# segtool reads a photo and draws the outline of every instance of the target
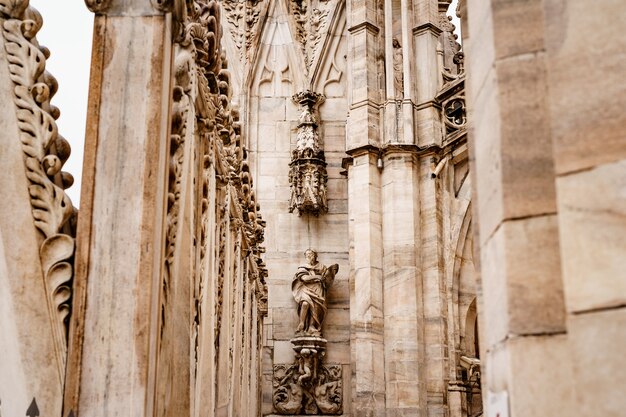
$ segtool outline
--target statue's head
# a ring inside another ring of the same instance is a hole
[[[317,252],[314,250],[309,248],[304,252],[305,258],[309,264],[314,265],[316,262],[317,264]]]

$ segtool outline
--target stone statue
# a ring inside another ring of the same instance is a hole
[[[400,99],[404,98],[404,77],[403,62],[402,47],[398,39],[395,36],[392,41],[393,51],[393,60],[394,80],[395,98]]]
[[[327,292],[338,270],[338,265],[334,264],[328,267],[318,262],[316,250],[307,249],[304,254],[307,262],[298,268],[292,282],[292,291],[295,301],[299,304],[297,308],[299,319],[295,337],[291,341],[297,359],[292,365],[280,364],[274,365],[273,388],[273,406],[279,414],[288,415],[301,414],[312,415],[325,414],[337,415],[342,413],[343,395],[341,365],[322,364],[326,352],[327,340],[322,337],[322,326],[327,310]]]
[[[321,336],[322,324],[327,310],[326,301],[327,290],[331,285],[338,270],[338,265],[334,264],[328,267],[318,262],[317,257],[317,252],[308,248],[305,252],[306,264],[299,267],[292,281],[292,292],[295,300],[298,304],[298,309],[299,323],[296,332],[297,335]]]

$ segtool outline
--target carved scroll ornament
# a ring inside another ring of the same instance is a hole
[[[172,114],[170,138],[167,220],[164,267],[161,294],[161,323],[172,319],[168,315],[168,294],[177,270],[175,265],[181,254],[178,234],[182,221],[181,204],[186,195],[183,185],[185,179],[199,186],[199,225],[193,243],[199,246],[200,259],[192,277],[194,330],[192,343],[197,366],[199,360],[200,342],[198,331],[201,322],[211,315],[214,319],[213,336],[216,352],[223,348],[220,335],[234,319],[225,315],[228,298],[226,283],[238,277],[238,269],[253,285],[249,287],[256,299],[259,321],[267,314],[267,270],[262,260],[265,221],[260,214],[242,141],[238,110],[232,106],[232,91],[230,76],[221,46],[220,6],[216,0],[189,0],[183,14],[185,18],[175,45],[174,79],[175,83],[172,95]],[[202,307],[203,300],[210,298],[202,278],[213,273],[212,262],[215,262],[214,305]],[[197,157],[201,163],[194,164]],[[235,309],[231,308],[231,314],[235,314]]]
[[[56,316],[54,332],[59,355],[59,363],[64,364],[67,345],[67,322],[69,318],[73,276],[72,259],[74,252],[74,232],[71,220],[75,217],[75,210],[64,190],[73,184],[73,179],[71,175],[60,170],[70,154],[69,143],[58,133],[55,120],[61,112],[49,102],[57,89],[57,81],[45,69],[45,63],[50,51],[39,45],[35,37],[43,23],[40,15],[35,9],[28,7],[27,0],[0,0],[0,14],[6,20],[2,20],[2,32],[9,69],[10,78],[13,83],[13,95],[19,130],[19,139],[22,145],[26,175],[29,182],[29,193],[35,227],[41,232],[44,238],[39,250],[49,304],[55,310],[50,313]]]

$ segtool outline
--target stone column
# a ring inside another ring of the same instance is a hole
[[[576,415],[570,408],[575,400],[572,390],[572,376],[566,334],[566,319],[559,247],[565,242],[559,239],[551,129],[550,107],[546,92],[551,90],[546,77],[547,60],[544,48],[545,35],[542,2],[534,0],[511,2],[492,0],[467,0],[469,36],[465,41],[467,61],[470,120],[470,157],[473,185],[474,226],[478,228],[476,244],[480,253],[481,283],[482,290],[481,357],[485,364],[483,371],[483,390],[487,415],[509,415],[515,417],[534,415]]]
[[[420,254],[420,215],[419,168],[418,157],[412,147],[387,152],[384,157],[384,167],[381,172],[382,220],[382,230],[384,317],[384,339],[386,406],[388,416],[426,416],[426,405],[424,347],[424,337],[422,315],[422,291],[421,274],[418,267]]]
[[[441,86],[441,70],[439,66],[438,50],[439,40],[442,31],[439,25],[439,0],[413,0],[413,30],[414,60],[417,64],[415,77],[416,101],[416,126],[417,143],[422,147],[442,144],[442,134],[438,108],[434,99]]]
[[[77,250],[77,298],[74,306],[77,316],[83,319],[72,328],[70,358],[64,414],[98,416],[130,415],[137,416],[153,416],[154,406],[158,301],[164,227],[167,173],[165,163],[169,138],[172,53],[172,15],[168,11],[171,2],[159,1],[87,0],[88,7],[96,13],[95,22],[83,179],[82,208],[78,232],[80,245]]]
[[[347,3],[348,45],[348,93],[350,108],[346,128],[346,149],[352,157],[352,162],[348,169],[348,204],[350,251],[350,332],[352,379],[352,404],[351,411],[354,415],[378,417],[385,415],[385,386],[383,332],[382,233],[381,180],[378,165],[380,141],[380,91],[383,81],[384,63],[379,57],[383,46],[380,38],[381,32],[377,2],[372,0],[352,0]]]
[[[376,417],[385,416],[385,369],[383,333],[384,329],[383,316],[382,228],[381,185],[380,172],[376,166],[378,158],[377,154],[365,150],[353,155],[353,164],[349,169],[349,181],[350,263],[350,333],[352,376],[352,413],[359,416]]]

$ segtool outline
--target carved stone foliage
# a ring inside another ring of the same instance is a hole
[[[232,91],[230,75],[220,44],[221,39],[220,8],[216,0],[195,0],[187,2],[184,21],[175,46],[174,87],[172,94],[172,114],[170,136],[169,171],[164,264],[161,294],[161,335],[163,340],[173,334],[163,334],[169,328],[163,323],[172,323],[172,305],[168,296],[173,282],[189,279],[193,289],[191,335],[192,365],[201,367],[201,353],[212,350],[210,361],[214,369],[221,366],[233,367],[235,332],[245,332],[245,327],[235,329],[236,316],[244,314],[252,318],[251,309],[257,307],[258,325],[267,312],[267,270],[262,260],[265,221],[259,212],[245,149],[242,142],[238,110],[232,106]],[[198,254],[191,276],[178,276],[177,262],[189,257],[186,248]],[[181,230],[194,230],[191,246],[181,244]],[[253,300],[257,303],[245,303],[239,310],[228,304],[239,297]],[[186,200],[186,205],[198,208],[190,218],[181,214],[181,206]],[[228,352],[229,363],[217,363],[223,352]],[[209,372],[199,368],[194,371],[199,378]],[[190,194],[188,184],[193,184],[196,190]],[[168,349],[168,344],[163,342],[159,349]],[[218,388],[229,390],[228,383]],[[240,285],[241,279],[250,285]],[[251,349],[260,349],[260,345]]]
[[[342,413],[343,394],[342,377],[342,370],[340,365],[318,365],[314,376],[306,376],[304,369],[311,368],[311,353],[298,354],[296,364],[288,365],[284,364],[274,365],[273,372],[273,404],[277,412],[284,415],[304,414],[309,415],[337,415]],[[307,380],[302,380],[303,376]]]
[[[226,14],[226,18],[235,44],[240,53],[240,57],[246,62],[250,60],[253,54],[253,48],[256,44],[259,36],[258,26],[263,8],[268,2],[261,0],[226,0],[221,3]]]
[[[298,124],[296,148],[292,152],[289,177],[291,189],[289,211],[292,212],[297,209],[299,215],[306,213],[318,215],[327,211],[327,175],[325,158],[318,130],[319,121],[316,115],[316,108],[323,100],[325,96],[309,91],[304,91],[293,96],[293,100],[300,105],[301,113]]]
[[[316,0],[289,0],[289,7],[294,27],[294,32],[295,38],[301,49],[304,59],[305,76],[309,76],[309,72],[320,52],[323,36],[327,31],[332,13],[337,2],[336,1]]]
[[[51,315],[56,316],[54,332],[61,363],[65,363],[67,328],[70,312],[73,273],[72,260],[74,252],[74,226],[75,210],[64,190],[72,185],[73,179],[71,175],[60,170],[70,154],[69,143],[58,133],[55,121],[61,113],[50,101],[56,92],[58,85],[53,76],[44,69],[49,53],[48,49],[39,45],[35,37],[42,25],[41,16],[35,9],[28,7],[28,0],[0,0],[0,19],[11,80],[13,84],[14,105],[19,127],[19,139],[22,145],[26,175],[29,182],[29,193],[35,227],[42,233],[44,239],[39,250]]]
[[[325,355],[327,342],[322,336],[322,326],[327,309],[326,304],[327,291],[338,271],[338,265],[334,264],[328,267],[318,262],[317,253],[309,248],[305,253],[306,263],[298,268],[292,282],[292,290],[294,299],[298,305],[299,323],[295,333],[296,337],[291,340],[296,356],[296,362],[291,365],[278,364],[274,366],[273,383],[273,404],[279,414],[305,414],[312,415],[327,414],[332,415],[341,414],[343,401],[342,372],[340,365],[323,365],[322,362]]]

